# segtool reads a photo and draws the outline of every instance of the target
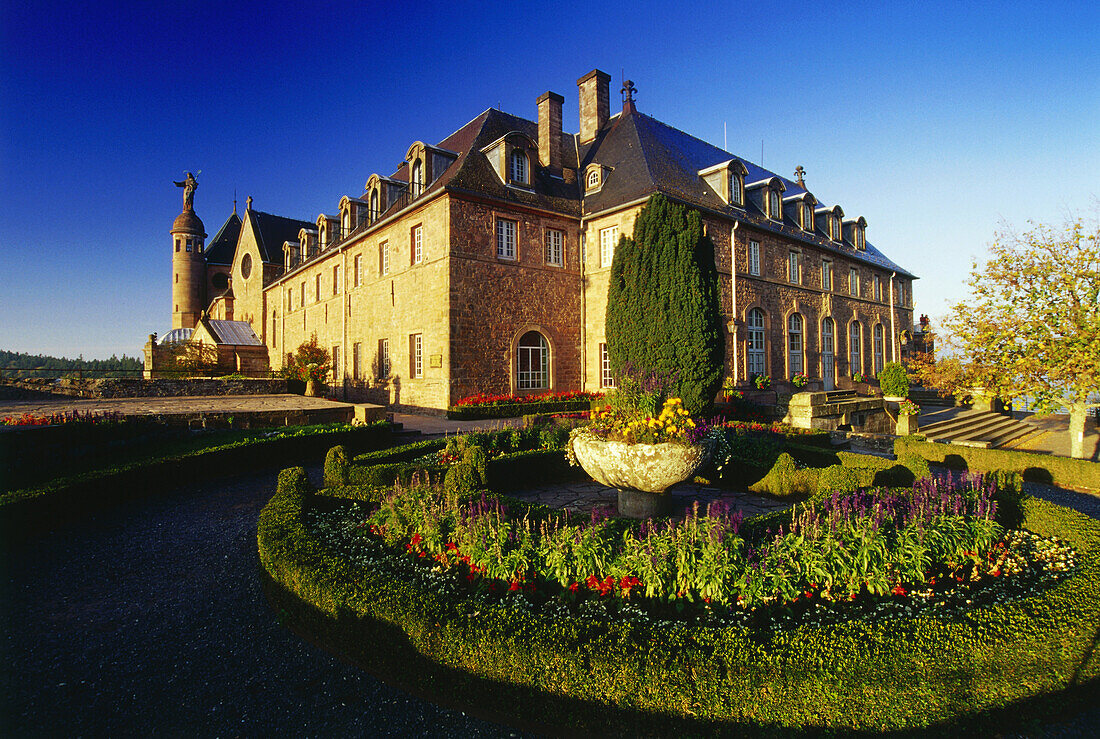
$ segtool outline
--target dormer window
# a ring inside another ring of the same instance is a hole
[[[843,240],[842,233],[842,226],[840,218],[835,215],[829,216],[829,235],[832,240],[838,242]]]
[[[512,151],[510,165],[510,170],[511,180],[517,183],[524,184],[528,184],[528,162],[526,154],[522,151],[518,149]]]
[[[862,228],[858,224],[853,227],[853,244],[857,250],[865,250],[865,236]]]
[[[801,226],[804,231],[811,232],[814,230],[814,217],[813,206],[807,202],[803,202],[801,206]]]
[[[729,203],[735,205],[744,206],[744,190],[743,175],[736,171],[729,172]]]
[[[374,190],[370,196],[369,217],[372,222],[376,220],[379,216],[379,194],[377,190]]]
[[[782,219],[782,209],[780,193],[772,189],[768,189],[765,194],[767,202],[767,213],[769,218],[777,221]]]
[[[600,185],[600,173],[598,168],[594,168],[587,173],[586,184],[586,189],[590,190],[598,188]]]
[[[412,165],[410,180],[410,189],[413,198],[418,197],[423,191],[424,183],[423,163],[418,159]]]

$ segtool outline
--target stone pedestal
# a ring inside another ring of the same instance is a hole
[[[618,514],[623,517],[642,520],[664,516],[672,512],[672,497],[666,493],[650,493],[636,490],[620,489],[618,493]]]
[[[916,433],[918,429],[918,416],[913,414],[902,414],[898,416],[896,428],[896,434],[899,436],[907,436]]]

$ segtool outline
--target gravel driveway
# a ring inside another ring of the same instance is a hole
[[[515,736],[515,732],[412,697],[313,647],[279,625],[260,588],[256,539],[257,515],[274,490],[274,472],[219,480],[112,509],[3,549],[0,600],[4,623],[0,677],[0,735],[11,736]]]

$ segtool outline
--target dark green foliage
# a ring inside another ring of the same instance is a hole
[[[467,436],[463,435],[457,435],[459,436],[447,437],[445,449],[448,455],[461,455],[465,450],[467,442]]]
[[[1006,470],[1022,473],[1024,480],[1100,491],[1100,464],[1085,460],[1011,450],[977,448],[958,445],[928,442],[918,435],[896,438],[894,446],[895,454],[900,458],[911,455],[918,455],[931,462],[958,469],[966,469],[972,472],[987,472],[995,470]]]
[[[547,449],[552,449],[556,450],[564,448],[569,439],[570,431],[563,425],[554,425],[546,426],[539,430],[539,441],[541,446]]]
[[[714,262],[714,245],[704,233],[700,213],[654,194],[635,220],[633,238],[623,236],[616,248],[611,270],[605,318],[608,352],[613,372],[620,376],[629,365],[639,372],[676,376],[673,392],[691,414],[698,415],[708,411],[721,384],[724,353],[724,337],[720,323],[717,275]]]
[[[929,476],[931,473],[928,461],[918,455],[912,454],[898,456],[898,462],[908,468],[913,474],[915,479],[918,479]]]
[[[902,364],[897,362],[891,362],[886,364],[877,377],[883,394],[887,396],[902,397],[908,397],[910,386],[907,372]]]
[[[463,461],[452,465],[447,471],[444,480],[444,489],[447,495],[453,495],[459,497],[464,497],[482,488],[480,476],[474,465],[467,461]]]
[[[324,484],[326,488],[330,487],[346,485],[350,482],[350,467],[346,447],[339,445],[330,449],[326,456],[324,466]]]
[[[487,467],[488,479],[488,487],[495,492],[514,490],[545,482],[556,481],[589,479],[580,467],[571,467],[563,451],[556,450],[529,450],[514,453],[490,460]]]
[[[996,487],[996,491],[993,497],[997,507],[996,512],[996,521],[1007,528],[1018,528],[1023,522],[1025,515],[1025,505],[1029,497],[1023,490],[1023,477],[1019,472],[1004,470],[995,470],[987,473],[993,480]]]
[[[826,495],[836,492],[845,493],[851,493],[861,487],[859,471],[855,468],[838,465],[834,465],[820,470],[818,478],[818,493]]]
[[[778,497],[807,497],[817,491],[818,477],[818,470],[810,468],[799,468],[797,461],[789,454],[784,452],[779,455],[774,464],[765,476],[758,482],[750,486],[750,490]]]
[[[476,475],[475,484],[479,487],[485,487],[488,478],[487,467],[487,457],[484,449],[480,446],[472,444],[468,445],[463,455],[463,463],[470,465]]]
[[[1026,526],[1042,535],[1062,537],[1079,550],[1079,570],[1063,581],[1026,598],[974,608],[959,616],[933,614],[761,630],[563,616],[551,619],[510,607],[462,608],[436,587],[420,585],[388,568],[355,563],[328,550],[303,523],[302,503],[294,496],[277,494],[259,516],[258,543],[261,564],[277,586],[276,602],[294,625],[312,635],[338,635],[338,651],[373,668],[380,666],[441,701],[496,711],[513,722],[539,722],[550,733],[617,735],[717,735],[753,732],[776,736],[799,730],[875,733],[906,728],[935,727],[935,733],[988,734],[992,728],[990,711],[1036,718],[1033,696],[1053,693],[1053,702],[1068,685],[1095,686],[1100,672],[1094,641],[1100,622],[1100,523],[1039,499],[1025,504]],[[755,520],[778,527],[789,512]]]
[[[289,497],[294,500],[301,501],[311,497],[315,491],[303,467],[295,467],[282,470],[278,475],[277,484],[277,495]]]
[[[420,463],[395,462],[372,465],[353,465],[349,471],[349,484],[379,487],[391,487],[395,484],[409,485],[414,478],[435,480],[445,472],[445,467],[441,465],[431,465]]]

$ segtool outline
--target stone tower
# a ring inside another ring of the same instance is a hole
[[[195,328],[205,304],[205,267],[204,244],[206,236],[203,223],[193,210],[193,194],[197,184],[189,172],[188,179],[176,185],[184,188],[184,201],[183,210],[175,220],[171,231],[173,246],[173,265],[172,291],[173,309],[172,328]]]

